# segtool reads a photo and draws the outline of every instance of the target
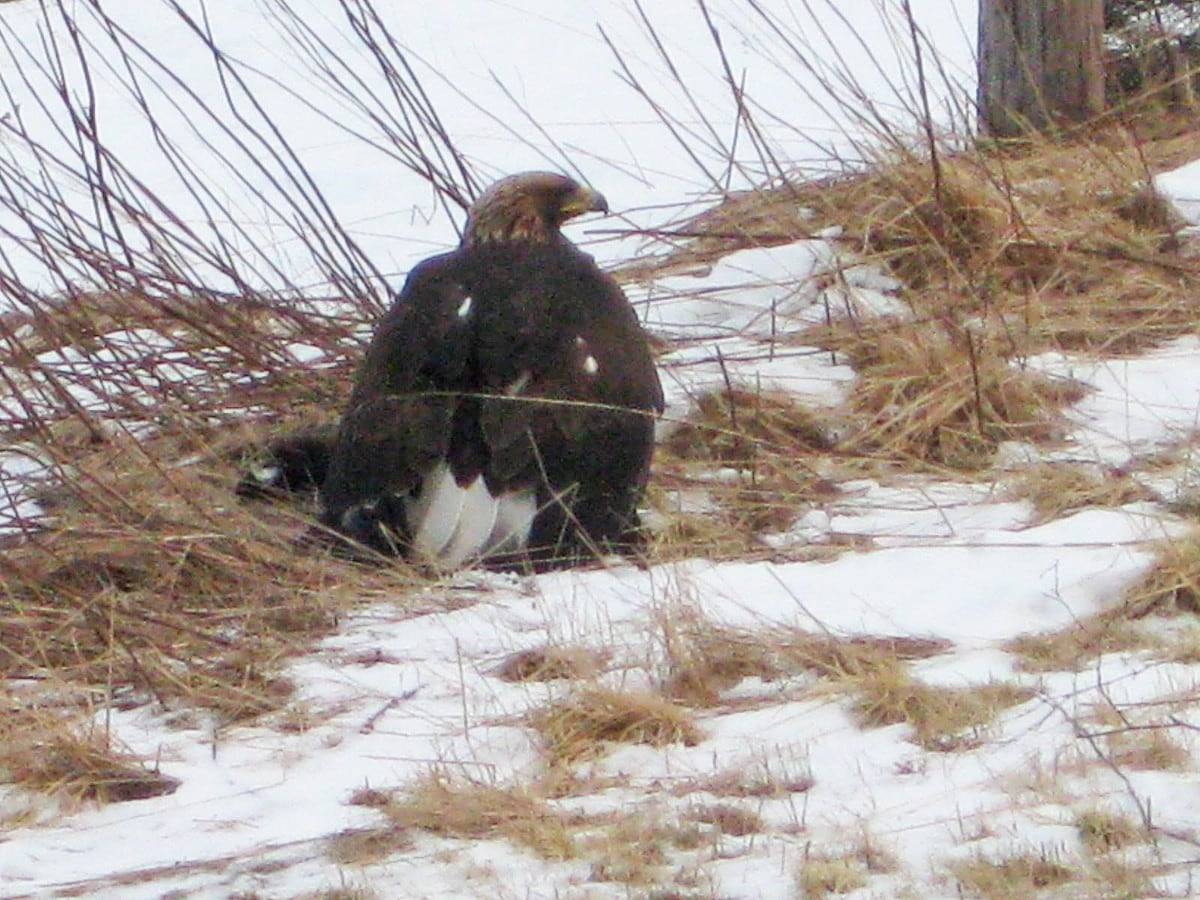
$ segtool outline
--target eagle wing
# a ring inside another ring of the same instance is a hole
[[[481,306],[476,348],[478,370],[486,397],[479,403],[476,443],[484,449],[483,475],[493,492],[532,489],[537,493],[539,511],[529,540],[532,545],[556,546],[573,542],[614,543],[637,525],[635,507],[646,481],[653,447],[654,417],[663,409],[663,395],[645,335],[620,287],[586,255],[566,243],[528,251],[519,265],[520,277],[508,282],[502,297]]]
[[[372,340],[341,426],[322,493],[323,522],[384,553],[413,548],[453,565],[503,543],[506,550],[530,544],[557,547],[583,532],[582,542],[615,542],[636,523],[635,505],[646,480],[653,443],[653,415],[662,410],[662,393],[645,337],[622,291],[590,258],[565,242],[544,246],[463,248],[417,267]]]
[[[454,253],[425,261],[412,271],[400,294],[380,324],[363,360],[348,406],[340,425],[325,480],[321,488],[322,521],[369,545],[379,545],[370,521],[356,525],[353,517],[365,509],[406,540],[401,500],[419,490],[429,470],[449,454],[457,394],[469,387],[470,336],[462,310],[471,300],[463,283],[455,276]]]

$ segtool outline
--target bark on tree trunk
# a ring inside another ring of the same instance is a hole
[[[1102,45],[1104,0],[979,0],[979,69],[978,98],[981,130],[995,137],[1015,137],[1034,131],[1046,131],[1060,124],[1082,122],[1104,111],[1104,86]]]

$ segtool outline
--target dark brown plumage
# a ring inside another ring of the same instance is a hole
[[[653,446],[654,417],[663,410],[663,396],[645,336],[619,285],[558,231],[563,222],[586,211],[608,211],[602,196],[568,178],[552,173],[525,173],[496,182],[472,205],[460,248],[419,263],[377,330],[360,370],[320,488],[322,522],[355,541],[384,553],[399,553],[449,568],[483,557],[504,563],[530,562],[537,567],[565,564],[637,543],[637,507],[647,479]]]

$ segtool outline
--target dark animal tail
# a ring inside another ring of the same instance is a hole
[[[327,425],[316,427],[278,438],[270,442],[251,467],[241,478],[236,487],[237,496],[256,499],[308,492],[318,489],[325,480],[336,435],[336,426]]]

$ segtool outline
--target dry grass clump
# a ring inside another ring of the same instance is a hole
[[[10,549],[2,562],[4,578],[0,596],[0,672],[9,677],[28,677],[48,670],[73,681],[155,700],[169,709],[178,701],[214,708],[227,720],[238,720],[279,707],[291,689],[277,674],[280,661],[332,627],[337,609],[351,599],[351,590],[371,592],[371,582],[386,581],[397,587],[412,582],[400,569],[350,578],[347,564],[298,552],[286,538],[297,529],[287,518],[259,518],[228,497],[226,485],[213,485],[209,472],[188,469],[166,472],[153,462],[144,469],[86,484],[77,509],[59,509],[55,526]]]
[[[809,184],[789,184],[739,197],[690,223],[689,232],[702,235],[687,252],[702,254],[735,246],[779,243],[827,226],[840,226],[856,255],[881,260],[904,281],[909,316],[872,321],[840,320],[788,338],[846,354],[860,374],[847,412],[854,431],[835,449],[843,454],[881,456],[913,463],[971,469],[986,464],[998,441],[1010,440],[1053,441],[1061,432],[1060,409],[1081,396],[1079,387],[1020,369],[1019,360],[1047,350],[1119,353],[1135,351],[1194,330],[1195,269],[1176,234],[1182,224],[1167,203],[1147,186],[1156,167],[1179,163],[1182,137],[1160,140],[1120,132],[1105,141],[1034,142],[1022,148],[976,148],[928,161],[905,154],[878,160],[861,172]]]
[[[948,649],[951,642],[930,638],[860,635],[842,636],[790,628],[740,629],[716,623],[693,613],[673,617],[661,624],[668,672],[663,685],[664,693],[693,705],[710,706],[721,703],[721,694],[751,676],[770,682],[789,675],[806,673],[837,681],[857,677],[897,665],[900,661],[927,658]]]
[[[857,694],[853,704],[854,711],[864,725],[875,727],[904,723],[912,728],[914,741],[924,749],[945,752],[973,749],[982,743],[984,732],[998,713],[1032,698],[1034,691],[1015,685],[997,682],[962,688],[935,687],[921,683],[899,667],[883,667],[852,681]]]
[[[1007,487],[1012,498],[1031,502],[1037,522],[1052,521],[1074,511],[1089,507],[1116,507],[1135,502],[1154,500],[1153,492],[1138,483],[1126,473],[1100,469],[1095,466],[1066,462],[1045,462],[1023,467],[1009,477]]]
[[[1145,843],[1150,839],[1143,824],[1128,816],[1120,815],[1100,809],[1091,809],[1080,812],[1075,819],[1075,826],[1082,844],[1091,854],[1099,856],[1133,845]]]
[[[339,832],[328,839],[327,846],[327,854],[337,865],[369,865],[383,860],[396,853],[411,848],[413,844],[412,833],[398,826],[392,825],[386,827],[349,829]]]
[[[419,830],[447,837],[464,839],[501,838],[532,851],[544,859],[559,860],[572,857],[576,850],[570,819],[554,810],[542,799],[524,787],[503,787],[461,777],[453,777],[442,771],[433,771],[390,799],[381,809],[398,834]]]
[[[742,806],[729,803],[702,804],[687,811],[686,818],[697,823],[709,826],[718,834],[739,837],[760,833],[767,829],[766,823],[759,814]]]
[[[869,835],[865,835],[852,846],[836,850],[824,849],[819,852],[806,852],[805,859],[797,871],[797,879],[805,897],[816,898],[852,892],[866,886],[868,875],[894,872],[899,865],[894,855],[882,848]]]
[[[707,393],[695,399],[691,410],[659,447],[655,465],[655,495],[661,497],[665,491],[703,495],[709,508],[706,512],[680,515],[677,511],[664,509],[671,524],[657,536],[653,557],[657,560],[701,553],[718,559],[763,550],[754,540],[760,532],[786,529],[804,505],[835,491],[831,482],[816,471],[816,461],[831,448],[831,441],[817,415],[798,398],[781,393],[732,387]],[[713,477],[714,468],[721,470],[721,477]]]
[[[815,414],[793,395],[741,388],[714,390],[695,399],[693,412],[665,440],[663,448],[682,459],[724,464],[752,470],[759,455],[781,454],[796,458],[811,452],[829,450],[832,444]]]
[[[995,683],[963,688],[935,687],[923,684],[910,674],[906,662],[931,657],[948,649],[949,641],[931,638],[858,635],[847,637],[789,629],[767,629],[757,633],[714,624],[696,616],[683,616],[664,629],[669,672],[663,690],[690,703],[711,706],[720,703],[722,693],[749,676],[769,680],[806,672],[821,679],[820,692],[843,692],[851,695],[853,708],[862,724],[872,727],[903,723],[912,726],[916,743],[927,749],[945,751],[965,749],[979,745],[981,732],[1000,711],[1029,699],[1033,691],[1012,684]]]
[[[886,636],[864,635],[839,636],[827,633],[814,633],[796,629],[789,629],[777,633],[781,653],[791,666],[834,680],[862,678],[880,671],[893,671],[901,662],[931,658],[951,648],[953,643],[945,639],[908,636]]]
[[[679,823],[667,820],[659,809],[636,809],[627,813],[618,814],[598,823],[601,827],[581,837],[581,845],[591,860],[588,880],[596,882],[613,882],[631,885],[663,885],[671,880],[667,869],[673,849],[693,850],[703,842],[703,833],[696,823]]]
[[[832,344],[849,354],[858,375],[848,403],[858,427],[840,444],[839,449],[934,465],[971,469],[986,464],[999,443],[1006,441],[1052,441],[1062,434],[1061,408],[1082,398],[1082,386],[1011,365],[1007,350],[983,332],[933,323],[897,323],[889,327],[878,326],[847,331]]]
[[[1110,611],[1077,620],[1058,630],[1018,636],[1007,642],[1004,649],[1018,657],[1017,664],[1021,670],[1032,672],[1061,671],[1079,671],[1102,655],[1139,649],[1148,645],[1146,632],[1119,612]]]
[[[1200,534],[1190,534],[1184,537],[1169,539],[1160,543],[1155,560],[1145,575],[1126,591],[1123,607],[1124,614],[1131,619],[1147,616],[1194,616],[1200,613]]]
[[[544,740],[551,765],[562,765],[586,758],[601,755],[607,743],[640,743],[658,747],[672,743],[697,744],[702,738],[701,732],[688,710],[655,693],[642,690],[620,690],[594,685],[576,690],[566,697],[531,713],[531,724]]]
[[[977,855],[952,863],[949,868],[960,889],[968,895],[993,900],[1014,900],[1018,898],[1032,898],[1040,891],[1065,885],[1077,880],[1080,874],[1056,858],[1056,854],[1043,851],[1015,854],[997,859]]]
[[[721,702],[721,694],[750,676],[772,681],[786,672],[778,647],[769,635],[732,628],[692,615],[665,622],[662,629],[668,669],[662,688],[665,694],[694,706],[714,706]]]
[[[1020,636],[1007,643],[1006,649],[1018,656],[1020,666],[1029,671],[1078,670],[1105,653],[1145,650],[1185,661],[1195,652],[1195,634],[1192,628],[1166,629],[1161,619],[1182,618],[1185,625],[1193,622],[1200,611],[1200,537],[1193,534],[1160,542],[1154,561],[1144,575],[1127,588],[1120,604],[1074,622],[1056,631]]]
[[[1110,762],[1119,767],[1150,771],[1172,771],[1181,772],[1190,771],[1192,764],[1192,753],[1172,733],[1172,726],[1167,724],[1139,726],[1129,725],[1108,732],[1105,737],[1108,746]]]
[[[102,803],[144,799],[174,792],[180,781],[146,765],[139,759],[113,743],[100,727],[84,717],[32,706],[13,695],[8,695],[0,706],[0,782],[55,796],[71,805],[91,800]]]
[[[809,767],[805,761],[789,765],[786,761],[776,758],[765,757],[749,765],[740,765],[722,770],[704,778],[689,780],[676,786],[671,793],[681,796],[697,793],[706,793],[718,797],[777,799],[797,793],[804,793],[811,789],[816,783]]]
[[[548,645],[512,653],[506,657],[494,673],[503,680],[512,682],[545,681],[588,678],[594,677],[602,671],[607,658],[606,654],[584,648]]]
[[[291,688],[278,674],[282,661],[332,629],[339,608],[385,589],[398,594],[416,581],[402,565],[374,572],[297,547],[292,540],[309,526],[304,516],[281,507],[242,504],[232,495],[238,472],[230,457],[240,433],[189,414],[175,419],[164,409],[160,430],[139,437],[106,430],[96,439],[63,448],[56,483],[42,493],[49,506],[49,517],[8,548],[0,562],[0,675],[10,678],[38,677],[49,672],[76,684],[99,687],[126,702],[156,701],[163,706],[198,705],[216,710],[224,721],[239,720],[281,707]]]
[[[804,861],[799,868],[796,878],[805,898],[820,898],[854,892],[866,886],[867,880],[862,868],[850,860],[834,857],[812,857]]]

